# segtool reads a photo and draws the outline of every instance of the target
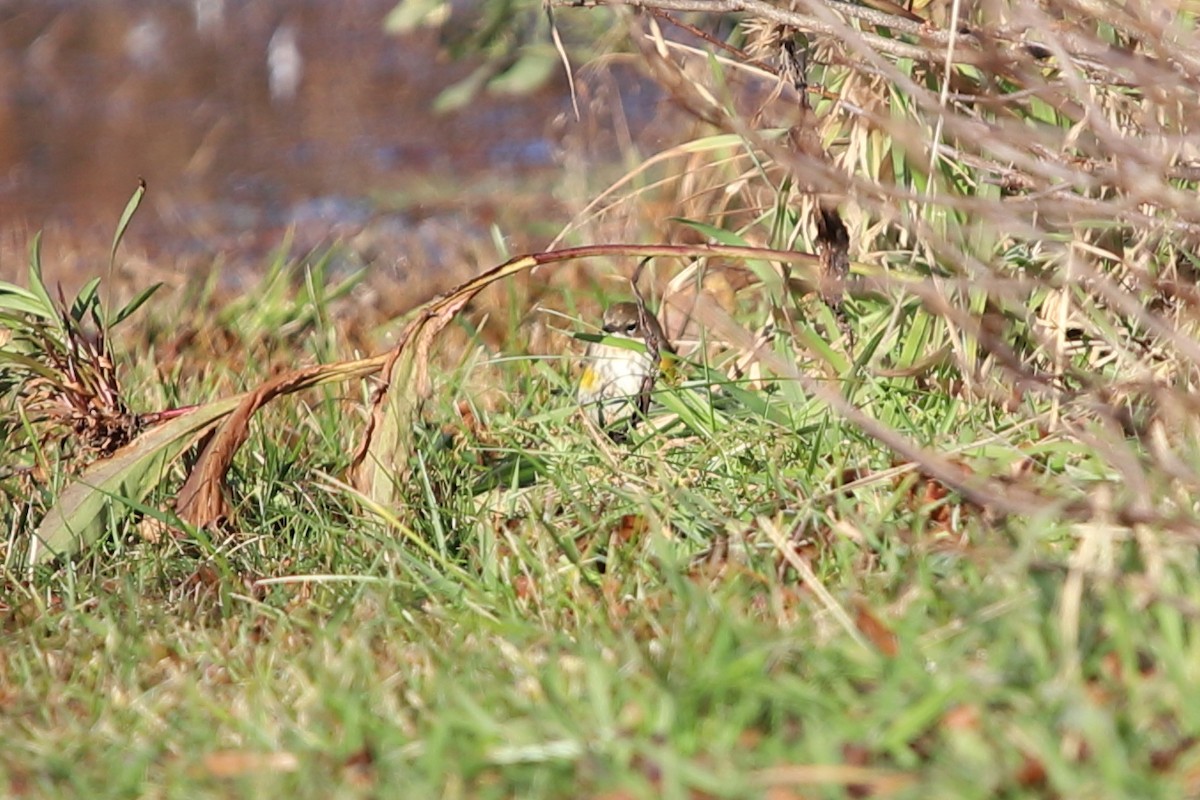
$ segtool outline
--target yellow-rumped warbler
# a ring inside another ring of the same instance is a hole
[[[627,339],[641,344],[645,349],[634,349],[596,342],[589,343],[584,356],[584,369],[580,380],[577,398],[586,413],[592,414],[602,428],[630,417],[635,408],[644,414],[647,409],[650,391],[658,374],[664,355],[675,352],[656,318],[647,310],[645,314],[645,328],[640,319],[638,305],[633,302],[621,302],[612,305],[605,311],[602,329],[606,336]],[[659,363],[654,363],[650,351],[658,350]]]

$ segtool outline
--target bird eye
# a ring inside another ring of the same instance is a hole
[[[637,328],[637,322],[631,322],[626,324],[625,331],[630,334],[635,332]]]

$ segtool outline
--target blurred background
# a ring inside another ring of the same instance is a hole
[[[581,118],[575,118],[566,79],[539,7],[383,0],[7,0],[0,15],[0,274],[10,279],[24,271],[29,240],[42,229],[48,273],[71,278],[107,265],[107,248],[124,205],[142,177],[150,190],[126,240],[125,261],[159,280],[221,262],[224,280],[236,282],[294,233],[290,248],[300,254],[340,241],[344,257],[402,278],[440,268],[480,243],[494,243],[493,223],[517,252],[547,243],[587,196],[568,176],[617,165],[637,141],[658,140],[666,129],[659,92],[619,65],[580,79]],[[479,34],[489,15],[524,14],[517,22]]]

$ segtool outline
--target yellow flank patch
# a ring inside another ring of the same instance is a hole
[[[660,357],[659,368],[660,378],[666,382],[671,384],[675,383],[680,376],[679,359],[675,354],[667,352],[663,352]]]
[[[665,382],[672,385],[676,380],[678,376],[678,370],[676,369],[674,360],[662,359],[659,366],[659,377]]]
[[[596,370],[589,366],[585,368],[580,379],[580,387],[583,391],[588,392],[593,391],[597,386],[599,382],[599,377]]]

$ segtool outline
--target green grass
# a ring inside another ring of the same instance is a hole
[[[763,395],[779,414],[756,413],[725,398],[720,420],[699,433],[681,424],[616,446],[587,428],[571,400],[565,362],[511,360],[494,369],[470,355],[440,383],[426,423],[400,527],[381,524],[322,476],[339,476],[358,435],[342,393],[333,390],[264,411],[230,476],[237,522],[227,535],[146,541],[125,521],[91,553],[35,581],[8,584],[0,665],[2,769],[11,794],[22,796],[800,797],[1181,796],[1194,782],[1188,746],[1200,723],[1191,698],[1198,676],[1195,554],[1168,532],[1074,523],[1056,516],[994,518],[948,495],[927,503],[928,481],[892,465],[892,454],[821,408],[785,401],[785,386]],[[909,436],[999,475],[1040,440],[1047,483],[1079,491],[1114,472],[1098,451],[1057,451],[1027,423],[1041,413],[1032,399],[1012,412],[861,373],[855,400]],[[455,404],[498,374],[508,403],[477,409],[477,430],[456,422]],[[771,531],[790,536],[826,594],[798,577]],[[133,392],[160,392],[143,368]],[[855,488],[837,488],[849,470],[861,480]]]
[[[74,557],[28,570],[22,560],[33,529],[67,482],[105,448],[32,413],[50,382],[27,383],[28,359],[59,347],[54,379],[72,357],[42,296],[0,284],[0,527],[0,794],[29,797],[858,798],[1180,798],[1200,795],[1200,621],[1196,489],[1200,484],[1200,428],[1195,423],[1194,221],[1178,190],[1190,172],[1130,154],[1174,151],[1196,126],[1177,110],[1196,107],[1194,89],[1164,64],[1191,63],[1187,28],[1129,59],[1083,66],[1044,61],[999,75],[964,67],[942,103],[944,48],[913,30],[893,37],[874,25],[870,42],[897,72],[883,75],[833,38],[814,42],[813,86],[819,162],[839,165],[819,190],[840,203],[855,268],[842,319],[766,261],[709,258],[673,296],[704,285],[748,332],[772,322],[765,388],[727,375],[742,352],[700,313],[691,333],[710,345],[658,392],[655,419],[619,445],[588,425],[573,400],[574,341],[540,331],[533,305],[588,312],[601,297],[550,275],[513,279],[484,295],[443,339],[397,506],[374,510],[344,486],[374,384],[349,382],[278,399],[258,413],[227,477],[233,514],[223,530],[164,526],[193,458],[173,465],[141,509],[118,518]],[[151,300],[113,340],[122,397],[134,412],[218,401],[302,363],[333,363],[399,329],[371,330],[352,286],[315,255],[307,272],[279,257],[241,299],[225,302],[215,281]],[[809,162],[757,133],[796,121],[739,117],[724,63],[657,66],[674,91],[700,87],[718,100],[692,141],[645,160],[572,221],[566,243],[699,240],[816,250]],[[1064,17],[1040,27],[1071,32],[1066,50],[1117,38],[1139,48],[1144,24],[1114,7],[1105,26]],[[964,470],[968,502],[932,477],[930,453]],[[657,288],[700,261],[662,258],[647,282]],[[949,149],[931,165],[926,146],[935,130]],[[96,294],[80,305],[81,329],[99,308]],[[61,379],[56,397],[93,397]]]

